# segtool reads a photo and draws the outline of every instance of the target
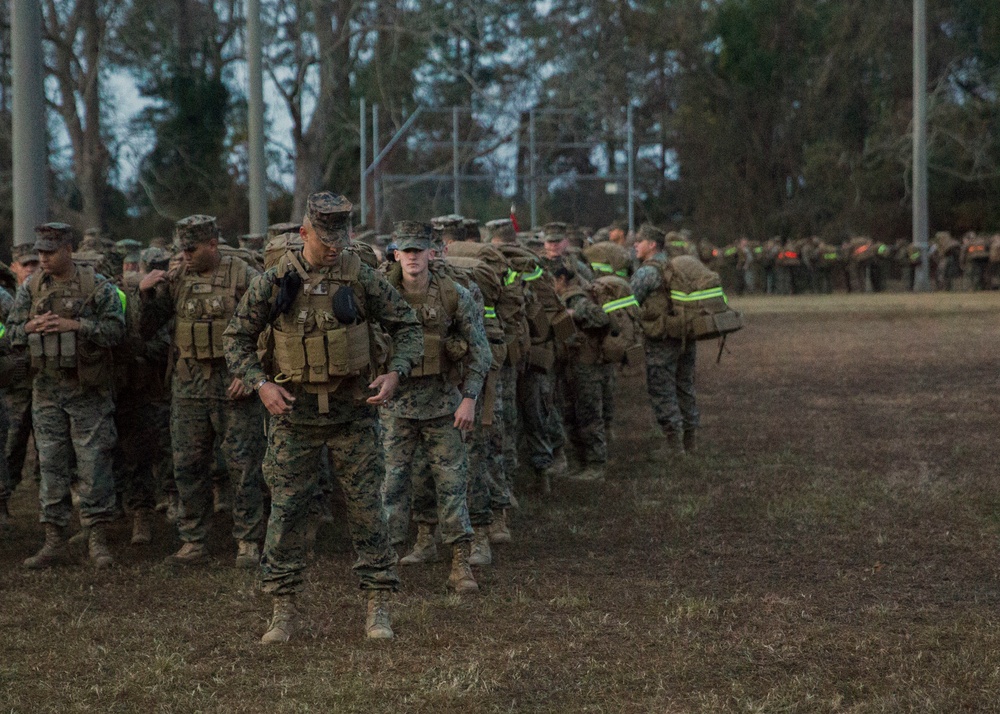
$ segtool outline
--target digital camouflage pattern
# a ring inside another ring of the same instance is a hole
[[[576,433],[576,442],[582,447],[585,464],[602,465],[607,462],[607,443],[605,427],[611,421],[605,411],[606,395],[611,391],[609,387],[614,378],[615,364],[584,364],[571,352],[568,373]],[[611,323],[608,314],[584,292],[575,292],[566,297],[566,307],[573,312],[574,321],[579,330],[577,339],[595,339],[586,332],[605,328]]]
[[[518,407],[518,374],[516,366],[505,364],[501,369],[498,387],[498,397],[501,402],[503,429],[502,437],[503,443],[503,466],[502,473],[505,481],[503,490],[494,489],[491,484],[491,498],[494,509],[509,507],[513,474],[517,473],[519,465],[519,456],[518,449],[521,425]]]
[[[291,594],[302,590],[309,514],[317,496],[319,475],[318,462],[326,446],[334,476],[338,479],[345,495],[350,530],[357,557],[354,570],[359,575],[362,589],[395,589],[398,585],[395,551],[390,546],[381,497],[381,485],[384,472],[374,408],[363,402],[371,393],[364,378],[344,379],[329,399],[329,412],[320,414],[317,397],[291,385],[296,399],[290,414],[269,417],[263,476],[271,492],[271,510],[260,568],[263,591],[277,595]],[[228,366],[251,385],[267,377],[257,352],[258,337],[270,323],[271,302],[277,297],[277,268],[272,268],[251,282],[224,336]],[[422,352],[422,330],[415,312],[377,272],[362,264],[358,280],[365,293],[360,297],[368,320],[379,323],[393,336],[394,352],[388,369],[406,378]]]
[[[75,457],[81,522],[86,527],[110,520],[114,509],[114,491],[112,463],[116,434],[113,416],[114,408],[110,383],[104,387],[81,387],[74,370],[41,371],[33,378],[32,403],[32,420],[39,459],[41,485],[39,493],[42,522],[66,527],[71,516],[70,482]],[[99,276],[94,295],[80,311],[78,337],[99,348],[113,348],[123,339],[125,326],[123,310],[116,287]],[[8,331],[13,347],[27,348],[27,334],[24,328],[30,316],[32,298],[28,289],[32,281],[51,278],[38,271],[18,289],[8,320]]]

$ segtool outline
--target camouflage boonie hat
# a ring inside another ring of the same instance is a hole
[[[290,233],[298,234],[301,227],[301,223],[289,222],[283,222],[270,225],[267,231],[267,240],[269,241],[278,236]]]
[[[175,224],[175,241],[181,251],[192,250],[202,243],[206,243],[212,239],[220,239],[219,231],[215,217],[206,215],[196,214],[182,219]]]
[[[563,222],[550,222],[544,226],[542,233],[545,242],[557,242],[562,240],[567,237],[568,225]]]
[[[465,223],[463,217],[454,214],[436,217],[431,219],[431,223],[434,242],[439,243],[445,240],[458,241],[464,241],[466,237]]]
[[[429,224],[417,221],[400,221],[395,223],[393,236],[396,246],[396,250],[427,250],[431,248],[431,233]]]
[[[636,242],[647,240],[654,241],[659,245],[663,245],[666,238],[664,231],[649,223],[641,225],[636,234]]]
[[[39,262],[39,257],[37,251],[32,243],[24,243],[26,244],[15,245],[12,250],[12,261],[22,264],[32,262]]]
[[[36,239],[34,245],[35,251],[55,251],[64,245],[68,245],[72,246],[74,242],[74,236],[72,227],[68,224],[56,222],[42,224],[35,227],[35,233]]]
[[[485,225],[491,241],[497,241],[505,243],[516,243],[516,233],[512,221],[509,218],[505,219],[498,219],[490,221]]]
[[[157,263],[169,263],[172,257],[171,253],[158,247],[153,246],[142,250],[139,254],[139,258],[140,268],[146,270],[150,269],[150,266]]]
[[[327,191],[311,194],[308,200],[306,215],[321,241],[325,244],[331,246],[342,246],[350,243],[351,220],[351,212],[354,206],[343,196]]]
[[[252,251],[258,251],[263,249],[265,244],[266,238],[265,234],[256,233],[240,235],[237,242],[241,248]]]

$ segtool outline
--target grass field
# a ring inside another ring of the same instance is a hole
[[[119,712],[871,712],[1000,711],[1000,588],[997,553],[1000,525],[997,371],[999,295],[965,295],[760,298],[733,301],[747,313],[748,329],[733,336],[719,366],[714,343],[701,345],[698,378],[704,430],[700,456],[658,463],[645,455],[657,438],[640,379],[623,379],[610,479],[598,486],[562,482],[549,502],[525,495],[514,521],[515,544],[496,550],[494,568],[481,570],[482,596],[460,599],[445,593],[446,564],[403,572],[404,588],[394,606],[395,641],[369,644],[362,636],[363,606],[352,575],[350,547],[339,529],[326,530],[304,600],[309,632],[291,647],[265,649],[256,643],[266,624],[269,601],[254,589],[253,576],[232,570],[225,520],[217,521],[213,566],[177,574],[158,563],[177,543],[162,523],[157,544],[143,551],[128,546],[125,523],[116,527],[115,550],[121,564],[108,574],[82,566],[30,574],[18,566],[43,540],[30,488],[22,488],[15,502],[15,528],[0,545],[0,711]]]

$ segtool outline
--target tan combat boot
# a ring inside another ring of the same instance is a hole
[[[143,545],[151,543],[151,512],[147,509],[138,509],[133,514],[133,526],[131,540],[131,544],[136,545]]]
[[[177,552],[167,557],[164,562],[173,565],[194,565],[206,562],[208,558],[207,550],[203,542],[185,542]]]
[[[67,542],[71,546],[75,547],[81,545],[87,546],[89,542],[90,527],[82,527],[77,532],[70,537]]]
[[[268,629],[260,640],[262,644],[278,644],[288,642],[298,628],[298,613],[295,594],[287,595],[273,596],[273,614]]]
[[[256,569],[260,562],[260,549],[257,542],[240,540],[238,543],[238,551],[235,562],[235,567],[250,570]]]
[[[494,519],[489,528],[489,539],[492,544],[499,544],[510,543],[512,539],[510,531],[507,525],[507,509],[503,509],[494,513]]]
[[[65,533],[65,528],[51,523],[45,523],[45,541],[42,547],[35,555],[28,558],[23,562],[24,567],[31,569],[43,569],[51,567],[65,560],[67,556],[67,546],[68,542]]]
[[[560,476],[564,475],[568,472],[569,468],[566,452],[564,447],[559,447],[553,451],[553,461],[548,470],[552,476]]]
[[[697,450],[697,432],[695,429],[685,430],[683,437],[683,447],[685,452],[689,454],[694,454]]]
[[[488,527],[484,526],[476,526],[474,529],[474,534],[469,557],[469,564],[476,566],[490,566],[492,563],[492,555],[489,537]]]
[[[0,529],[6,529],[10,527],[10,516],[7,497],[0,499]]]
[[[421,523],[418,526],[418,535],[412,552],[399,560],[400,565],[409,565],[422,564],[438,561],[438,556],[437,549],[434,537],[433,524]]]
[[[570,477],[570,480],[586,482],[600,482],[604,480],[605,476],[605,466],[602,464],[589,464],[586,468]]]
[[[92,562],[97,569],[105,569],[110,567],[115,563],[107,544],[107,525],[101,522],[90,527],[88,542],[88,546],[89,556]]]
[[[214,513],[227,513],[232,511],[232,504],[231,489],[228,480],[221,482],[217,482],[213,484],[213,509]]]
[[[389,591],[383,590],[373,590],[368,593],[366,625],[366,635],[368,639],[391,639],[393,635],[388,607]]]
[[[664,440],[660,445],[653,453],[653,455],[662,458],[667,458],[675,456],[681,456],[685,453],[681,435],[677,432],[673,431],[664,431]]]
[[[453,553],[451,571],[448,578],[448,586],[459,594],[478,592],[480,588],[474,577],[469,563],[470,543],[466,542],[453,543]]]

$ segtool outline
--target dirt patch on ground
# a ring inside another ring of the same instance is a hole
[[[16,565],[42,542],[30,488],[22,488],[16,500],[15,529],[0,543],[0,632],[0,709],[15,711],[434,711],[635,711],[666,712],[995,710],[1000,688],[996,547],[1000,529],[998,516],[997,297],[963,295],[961,299],[893,296],[883,309],[866,297],[794,301],[742,300],[750,327],[730,340],[728,355],[716,366],[714,344],[700,349],[698,383],[704,421],[702,454],[694,458],[662,463],[645,456],[658,438],[639,378],[622,379],[610,480],[594,487],[562,482],[548,502],[525,494],[514,522],[515,543],[496,550],[496,566],[481,571],[482,596],[462,600],[445,593],[446,564],[403,572],[405,588],[394,605],[396,641],[378,644],[362,640],[363,605],[352,574],[350,548],[337,528],[326,530],[305,600],[309,632],[290,648],[264,649],[257,645],[269,608],[250,576],[233,570],[225,520],[217,521],[212,566],[178,574],[158,562],[177,545],[163,523],[157,544],[142,552],[128,547],[125,524],[116,526],[115,548],[122,564],[108,575],[82,567],[30,574]]]

